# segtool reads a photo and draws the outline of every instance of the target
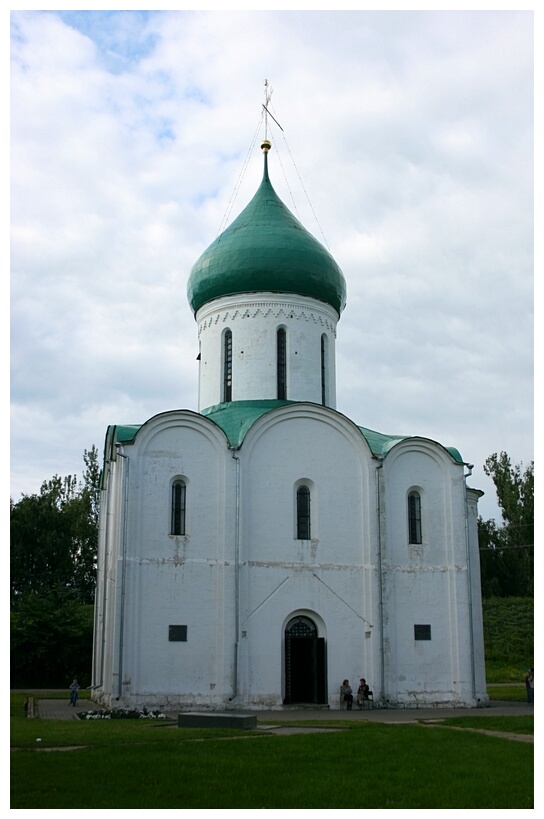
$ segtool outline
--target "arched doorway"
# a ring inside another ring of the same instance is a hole
[[[324,638],[319,638],[316,624],[308,617],[300,615],[291,619],[285,629],[285,704],[298,703],[327,703],[325,643]]]

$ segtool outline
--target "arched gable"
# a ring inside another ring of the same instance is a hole
[[[288,420],[313,420],[336,431],[356,451],[361,463],[367,464],[373,457],[369,444],[361,433],[360,429],[346,416],[333,409],[316,404],[304,402],[292,402],[273,408],[252,421],[239,445],[246,456],[261,436],[278,424],[282,424]],[[319,446],[319,440],[315,444]]]
[[[139,428],[132,442],[122,449],[128,472],[128,491],[127,504],[130,548],[134,557],[146,561],[159,559],[216,558],[222,555],[227,512],[226,505],[227,486],[230,473],[234,471],[226,437],[219,427],[200,415],[189,411],[177,410],[156,415]],[[177,479],[185,483],[183,532],[172,528],[172,486]]]
[[[397,442],[388,452],[383,462],[383,480],[384,484],[383,503],[385,511],[387,548],[389,557],[395,564],[412,566],[421,568],[428,563],[432,565],[451,565],[456,551],[464,550],[464,543],[458,544],[453,532],[464,531],[465,499],[464,466],[443,446],[429,439],[413,437]],[[417,531],[417,525],[421,527],[420,533],[414,537],[413,524]],[[414,516],[419,516],[419,524],[410,518]],[[411,500],[411,496],[417,496],[416,504]]]
[[[152,441],[166,431],[176,429],[190,429],[198,432],[210,441],[219,450],[224,450],[227,441],[225,433],[217,425],[212,423],[201,414],[188,410],[172,410],[155,415],[138,428],[133,438],[129,443],[136,446],[143,451],[148,451]]]
[[[255,561],[276,560],[283,563],[309,565],[318,563],[356,565],[370,562],[370,551],[376,524],[374,476],[375,463],[367,443],[356,426],[344,416],[329,408],[307,403],[297,403],[278,407],[255,420],[247,432],[237,454],[240,459],[245,556]],[[301,486],[307,486],[310,521],[307,526],[300,526],[299,490]]]

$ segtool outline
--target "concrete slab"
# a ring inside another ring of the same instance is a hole
[[[257,716],[232,712],[225,713],[213,712],[191,712],[178,714],[178,727],[205,728],[205,727],[222,728],[255,729],[257,726]]]

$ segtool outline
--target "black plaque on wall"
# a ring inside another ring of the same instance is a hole
[[[169,625],[169,629],[168,636],[169,641],[179,641],[183,642],[187,641],[187,625]]]

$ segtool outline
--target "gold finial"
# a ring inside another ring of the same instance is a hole
[[[267,139],[266,139],[262,141],[261,145],[261,149],[264,153],[268,153],[272,146],[271,142]]]

